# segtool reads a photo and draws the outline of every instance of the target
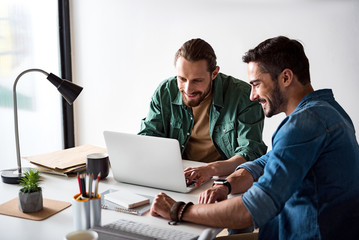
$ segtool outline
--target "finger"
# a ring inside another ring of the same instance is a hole
[[[157,212],[156,211],[157,205],[158,205],[160,201],[159,202],[160,194],[158,194],[154,199],[150,209],[150,214],[153,216],[158,216]]]
[[[205,180],[205,178],[201,176],[197,178],[197,181],[196,186],[200,186],[201,184],[207,180],[206,178]]]
[[[204,198],[203,203],[207,204],[210,203],[210,197],[212,194],[211,190],[210,193],[209,191],[207,195],[206,193],[205,200]]]
[[[193,168],[187,168],[184,170],[184,174],[190,175],[193,171],[197,171]]]
[[[187,182],[188,184],[192,183],[193,180],[197,178],[198,175],[197,175],[196,171],[192,171],[187,177]]]
[[[157,196],[156,198],[161,199],[166,199],[164,198],[168,197],[164,192],[160,192]]]
[[[210,190],[206,190],[205,192],[201,193],[199,199],[199,203],[205,204],[206,202],[207,204],[207,200],[209,193],[210,195]]]
[[[184,174],[186,178],[190,176],[192,172],[193,171],[185,171]]]
[[[197,172],[193,170],[190,175],[191,178],[193,179],[197,177],[198,175],[198,173]]]
[[[213,191],[208,198],[207,201],[207,203],[215,203],[216,201],[216,195]]]
[[[204,198],[205,192],[203,192],[199,195],[198,202],[200,204],[204,203],[203,199],[204,201]]]
[[[159,216],[156,212],[153,205],[152,206],[150,210],[150,215],[153,216]]]
[[[191,178],[189,177],[193,178],[191,176],[194,174],[196,174],[196,171],[193,169],[187,171],[185,171],[184,174],[186,178]]]

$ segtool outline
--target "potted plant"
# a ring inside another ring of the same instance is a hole
[[[42,189],[39,186],[40,181],[40,176],[39,171],[31,169],[28,170],[28,171],[24,173],[24,177],[20,178],[19,184],[22,187],[19,192],[18,202],[18,206],[19,210],[25,213],[28,213],[40,211],[43,207]]]

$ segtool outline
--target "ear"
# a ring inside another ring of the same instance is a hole
[[[293,70],[291,70],[287,68],[283,70],[281,74],[281,81],[284,87],[287,87],[291,85],[294,79],[294,75],[292,71]]]
[[[217,76],[219,72],[220,68],[221,67],[217,66],[216,67],[215,69],[212,73],[211,79],[214,80]]]

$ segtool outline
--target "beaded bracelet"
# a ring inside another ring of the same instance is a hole
[[[193,205],[193,203],[191,202],[186,203],[182,202],[177,202],[171,207],[170,212],[171,221],[168,222],[169,225],[175,225],[179,222],[182,222],[183,215],[187,207]],[[180,209],[183,205],[183,207],[180,211]]]
[[[185,204],[183,208],[182,208],[180,213],[179,216],[179,222],[182,222],[183,215],[187,207],[193,205],[193,203],[191,202],[189,202]]]

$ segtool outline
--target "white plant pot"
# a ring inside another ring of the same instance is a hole
[[[42,191],[35,192],[29,193],[24,193],[20,191],[19,190],[18,205],[19,210],[25,213],[30,213],[39,211],[43,209],[43,204]]]

